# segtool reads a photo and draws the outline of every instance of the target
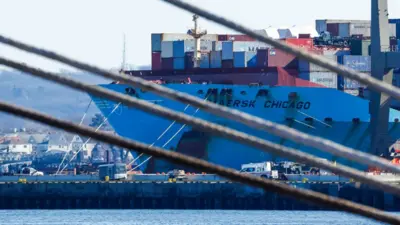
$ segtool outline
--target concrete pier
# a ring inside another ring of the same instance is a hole
[[[318,210],[323,208],[285,196],[240,184],[222,181],[212,182],[184,182],[180,183],[158,182],[105,182],[91,181],[85,182],[78,181],[74,182],[29,182],[25,183],[9,182],[0,184],[0,209],[236,209],[241,210],[252,209],[275,210]],[[397,198],[389,194],[362,186],[358,187],[351,183],[299,183],[288,183],[297,188],[309,189],[330,195],[337,196],[381,209],[395,211],[400,210],[400,203]]]

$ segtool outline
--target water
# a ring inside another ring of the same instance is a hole
[[[87,225],[91,224],[102,225],[171,225],[215,225],[226,224],[233,225],[246,224],[259,225],[263,224],[286,225],[320,225],[324,224],[335,225],[367,225],[380,224],[374,221],[349,214],[338,212],[316,211],[238,211],[216,210],[201,211],[199,210],[0,210],[0,225],[24,224],[35,225],[59,225],[63,224],[68,225]]]

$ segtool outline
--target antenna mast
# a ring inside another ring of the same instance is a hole
[[[194,28],[189,30],[188,33],[188,34],[194,38],[195,44],[193,60],[194,64],[194,68],[198,68],[200,65],[201,53],[200,51],[201,37],[207,34],[207,32],[206,30],[202,31],[199,30],[197,21],[199,17],[198,15],[193,15]]]
[[[126,63],[126,47],[125,32],[123,35],[123,45],[122,60],[121,67],[121,71],[122,73],[125,69]]]

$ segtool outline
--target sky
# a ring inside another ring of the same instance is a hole
[[[123,34],[126,38],[126,63],[134,65],[150,65],[151,57],[151,33],[185,33],[192,25],[192,14],[176,8],[160,0],[87,0],[83,1],[73,0],[0,0],[0,30],[1,34],[39,47],[43,47],[82,61],[99,66],[106,69],[120,67],[122,59]],[[274,27],[315,25],[315,19],[370,19],[370,0],[278,0],[186,0],[200,7],[211,11],[255,29]],[[53,71],[68,67],[42,58],[18,51],[0,44],[0,55],[32,65]],[[234,33],[226,28],[201,18],[199,22],[201,27],[207,29],[209,33]],[[400,18],[400,0],[389,0],[389,18]]]

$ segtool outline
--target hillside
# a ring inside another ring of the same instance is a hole
[[[66,87],[47,81],[24,74],[18,71],[12,71],[2,70],[0,73],[0,92],[1,100],[37,110],[55,116],[59,118],[71,120],[75,122],[79,122],[85,111],[90,101],[88,94],[76,91]],[[79,80],[86,83],[93,84],[110,83],[112,80],[107,80],[101,77],[82,72],[73,72],[63,71],[62,74]],[[4,113],[0,113],[0,128],[21,127],[28,127],[37,126],[28,121],[19,119]],[[99,112],[95,105],[92,105],[85,120],[85,124],[89,124],[93,115]]]

